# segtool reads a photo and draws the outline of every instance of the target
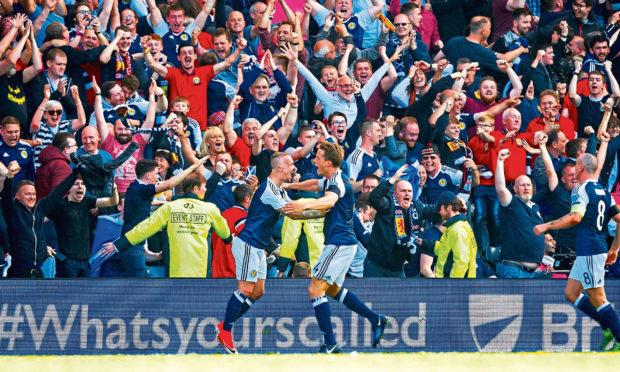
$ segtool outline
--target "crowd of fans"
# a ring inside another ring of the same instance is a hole
[[[294,190],[290,183],[318,178],[314,157],[322,141],[337,143],[344,151],[343,171],[348,174],[356,194],[354,222],[359,249],[348,273],[352,277],[562,277],[574,256],[575,228],[537,236],[532,227],[569,212],[577,159],[585,152],[596,156],[600,183],[620,201],[619,150],[620,2],[607,0],[286,0],[251,1],[197,0],[19,0],[0,2],[0,87],[2,212],[0,220],[0,266],[9,277],[236,277],[229,237],[242,231],[254,190],[272,173],[272,155],[285,151],[294,161],[290,182],[283,185],[295,201],[316,198],[321,194]],[[323,248],[323,218],[296,220],[283,216],[274,227],[268,257],[270,277],[307,277]],[[618,264],[609,267],[608,276],[620,276]],[[616,226],[609,226],[610,242]]]

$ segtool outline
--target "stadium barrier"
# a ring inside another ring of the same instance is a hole
[[[216,353],[222,350],[216,341],[215,326],[223,317],[226,303],[237,283],[231,279],[122,280],[3,280],[0,294],[0,354],[9,355],[200,353]],[[346,351],[373,352],[440,352],[585,351],[596,350],[602,336],[600,327],[564,300],[564,280],[416,280],[364,279],[347,281],[345,285],[375,310],[393,317],[381,345],[376,350],[370,347],[370,323],[349,311],[342,304],[332,301],[332,318],[337,339]],[[308,279],[267,280],[265,294],[235,326],[233,333],[237,348],[244,353],[314,353],[323,342],[307,293]],[[620,301],[620,281],[609,280],[607,284],[607,292],[612,305]]]

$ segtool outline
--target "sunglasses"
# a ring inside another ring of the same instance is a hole
[[[79,10],[81,11],[77,11],[77,14],[83,15],[91,13],[89,11],[85,10]]]
[[[428,156],[423,156],[422,159],[425,160],[429,159],[434,160],[438,157],[435,155],[426,155]]]
[[[395,23],[394,26],[397,27],[406,27],[411,23]]]
[[[48,114],[52,116],[53,115],[61,115],[63,112],[63,110],[47,110]]]
[[[333,120],[332,125],[346,125],[346,122],[344,121],[334,121]]]

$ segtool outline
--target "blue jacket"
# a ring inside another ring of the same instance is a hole
[[[242,122],[247,118],[256,118],[262,125],[278,114],[279,109],[285,106],[287,102],[286,100],[287,94],[292,93],[292,89],[284,73],[276,69],[274,72],[274,77],[277,84],[280,88],[280,92],[274,97],[269,97],[266,101],[261,104],[254,100],[253,96],[250,94],[249,89],[261,74],[266,74],[263,70],[256,68],[244,74],[244,79],[239,89],[239,93],[244,99],[239,106],[240,120]],[[273,124],[273,129],[278,130],[282,125],[281,120],[279,119]]]
[[[15,199],[12,191],[14,178],[6,178],[2,193],[2,209],[8,226],[10,246],[9,250],[12,257],[12,265],[24,268],[40,268],[47,256],[47,243],[44,228],[44,218],[55,208],[57,204],[72,186],[76,178],[77,171],[75,170],[64,179],[48,196],[38,201],[32,210]]]

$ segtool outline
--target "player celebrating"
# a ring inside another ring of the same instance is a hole
[[[615,204],[614,200],[606,189],[596,182],[597,159],[592,154],[583,154],[577,160],[575,168],[575,176],[581,184],[572,191],[570,212],[559,219],[535,226],[533,231],[539,235],[551,229],[564,229],[577,225],[576,259],[570,272],[565,291],[566,299],[600,324],[604,331],[604,335],[601,350],[605,349],[615,338],[611,351],[620,351],[620,322],[615,311],[607,300],[604,289],[604,266],[612,264],[616,261],[620,242],[617,230],[612,244],[607,252],[605,228],[611,217],[615,222],[620,223],[620,210]],[[586,294],[581,293],[585,287]]]
[[[283,208],[290,200],[285,191],[281,186],[284,182],[289,182],[296,169],[292,157],[286,153],[274,153],[271,158],[272,171],[268,178],[260,184],[253,197],[249,207],[244,230],[233,240],[232,251],[236,264],[236,277],[238,281],[238,288],[231,296],[227,305],[224,320],[217,325],[217,339],[228,353],[237,354],[231,332],[233,323],[245,313],[264,293],[264,287],[267,266],[264,249],[270,245],[271,234]],[[286,215],[293,219],[306,219],[322,217],[327,211],[306,210],[299,213],[287,213]]]
[[[357,250],[357,241],[353,228],[354,192],[348,177],[342,173],[340,166],[342,162],[344,151],[339,145],[325,141],[321,144],[314,161],[318,169],[318,174],[325,178],[304,181],[300,183],[285,185],[286,188],[317,192],[323,190],[324,196],[312,201],[291,201],[281,210],[286,213],[300,213],[309,209],[327,211],[324,224],[325,246],[321,255],[313,270],[313,278],[308,290],[319,327],[324,334],[325,344],[320,348],[319,353],[340,353],[342,350],[335,340],[331,320],[331,313],[327,295],[341,302],[351,310],[368,319],[372,325],[372,344],[373,348],[379,344],[388,321],[387,317],[376,313],[370,309],[351,292],[341,286]]]

